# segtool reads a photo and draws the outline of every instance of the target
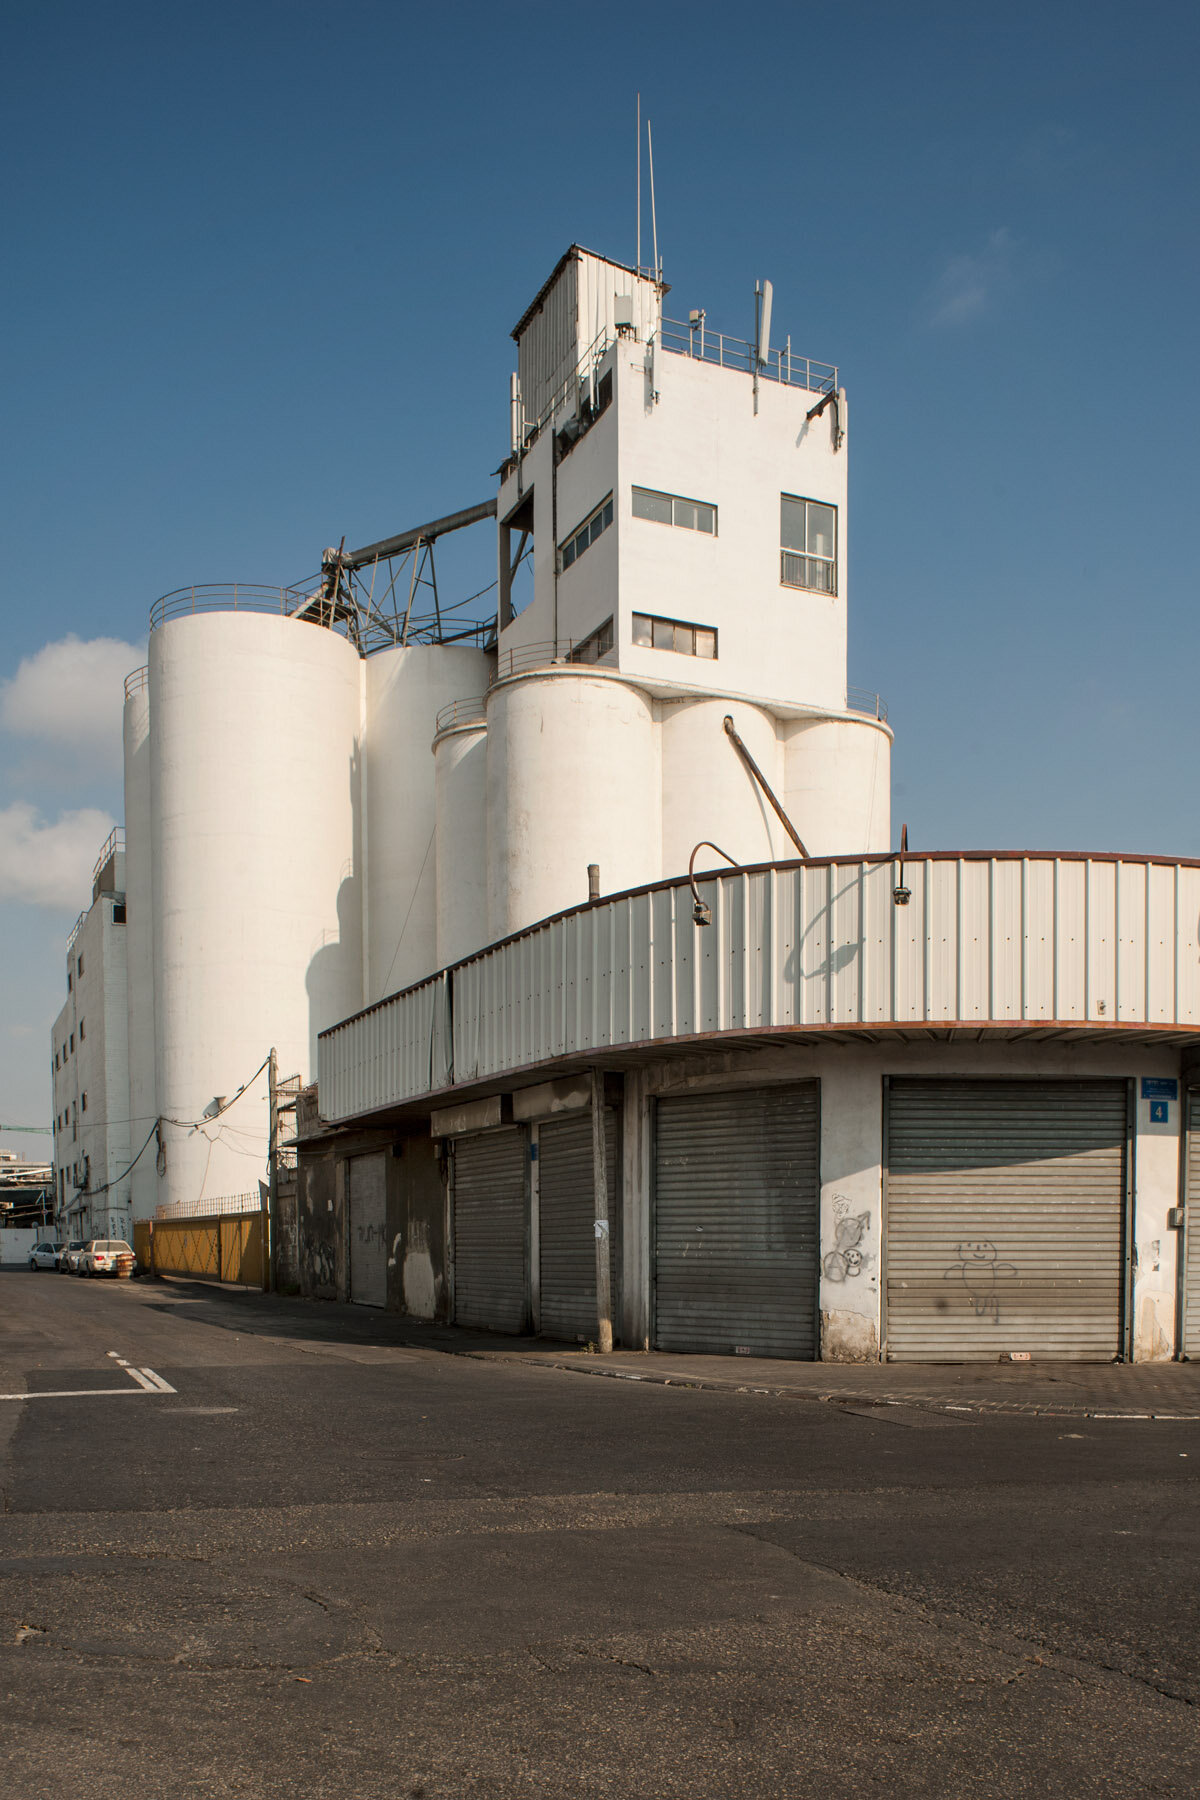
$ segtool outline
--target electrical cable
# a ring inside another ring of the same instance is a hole
[[[94,1195],[98,1195],[108,1191],[130,1173],[151,1143],[159,1133],[160,1123],[157,1119],[153,1128],[137,1154],[129,1165],[110,1181],[97,1188],[85,1188],[79,1191]]]

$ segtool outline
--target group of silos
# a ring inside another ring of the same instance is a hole
[[[458,645],[391,646],[364,658],[350,641],[327,628],[279,614],[220,609],[162,618],[151,632],[148,667],[128,679],[124,722],[131,1138],[136,1148],[160,1121],[160,1137],[132,1173],[134,1217],[152,1217],[156,1206],[257,1194],[268,1146],[265,1058],[274,1045],[281,1074],[311,1078],[323,1028],[508,934],[588,898],[588,864],[599,864],[604,894],[683,873],[694,845],[709,839],[740,864],[789,857],[794,849],[722,727],[728,714],[814,855],[882,851],[889,842],[889,733],[869,719],[812,713],[781,719],[753,703],[706,697],[655,698],[620,675],[565,662],[494,680],[495,656]]]

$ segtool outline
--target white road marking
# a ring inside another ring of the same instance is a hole
[[[142,1394],[174,1394],[178,1391],[152,1369],[137,1369],[121,1358],[113,1350],[106,1354],[126,1371],[136,1385],[111,1389],[31,1391],[0,1394],[0,1401],[19,1401],[37,1398],[95,1397],[114,1395],[138,1396]]]
[[[89,1398],[112,1395],[137,1397],[146,1392],[155,1392],[150,1388],[131,1387],[114,1389],[29,1391],[25,1392],[0,1394],[0,1401],[20,1401],[42,1398],[78,1397]]]
[[[139,1371],[135,1371],[131,1368],[129,1372],[133,1374],[139,1373],[150,1381],[156,1390],[163,1393],[174,1393],[178,1391],[152,1369],[144,1368]]]

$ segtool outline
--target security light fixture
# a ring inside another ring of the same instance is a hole
[[[695,860],[700,849],[706,847],[712,849],[735,869],[740,868],[739,864],[711,840],[701,840],[692,850],[689,860],[688,878],[693,898],[693,923],[699,927],[710,925],[712,920],[711,908],[702,898],[697,888],[694,873]]]
[[[911,889],[904,883],[904,859],[908,852],[907,827],[905,823],[902,827],[897,885],[892,889],[892,896],[895,906],[906,906],[911,898]]]

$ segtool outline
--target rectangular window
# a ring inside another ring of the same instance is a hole
[[[75,1040],[74,1033],[70,1033],[69,1044],[70,1050],[73,1054],[75,1047]]]
[[[632,493],[632,510],[635,517],[715,535],[717,528],[717,509],[715,505],[634,486]]]
[[[614,644],[613,620],[611,617],[598,628],[574,646],[569,654],[568,660],[577,663],[595,663],[612,651]]]
[[[68,992],[71,992],[73,988],[73,981],[72,972],[68,969]]]
[[[561,566],[564,571],[573,565],[613,522],[613,499],[611,494],[572,534],[560,548]]]
[[[78,976],[82,977],[84,970],[84,960],[82,954],[77,958],[77,972]]]
[[[781,584],[832,595],[837,593],[836,554],[836,508],[825,503],[787,495],[781,495]]]
[[[114,902],[112,910],[112,918],[114,925],[126,925],[126,902],[125,901]]]
[[[717,657],[717,630],[689,623],[634,613],[632,623],[632,637],[635,646],[646,647],[713,660]]]
[[[87,1112],[88,1100],[87,1094],[86,1090],[82,1092],[81,1099],[81,1111]]]
[[[81,1018],[79,1026],[79,1036],[81,1043],[85,1038],[85,1021]]]

